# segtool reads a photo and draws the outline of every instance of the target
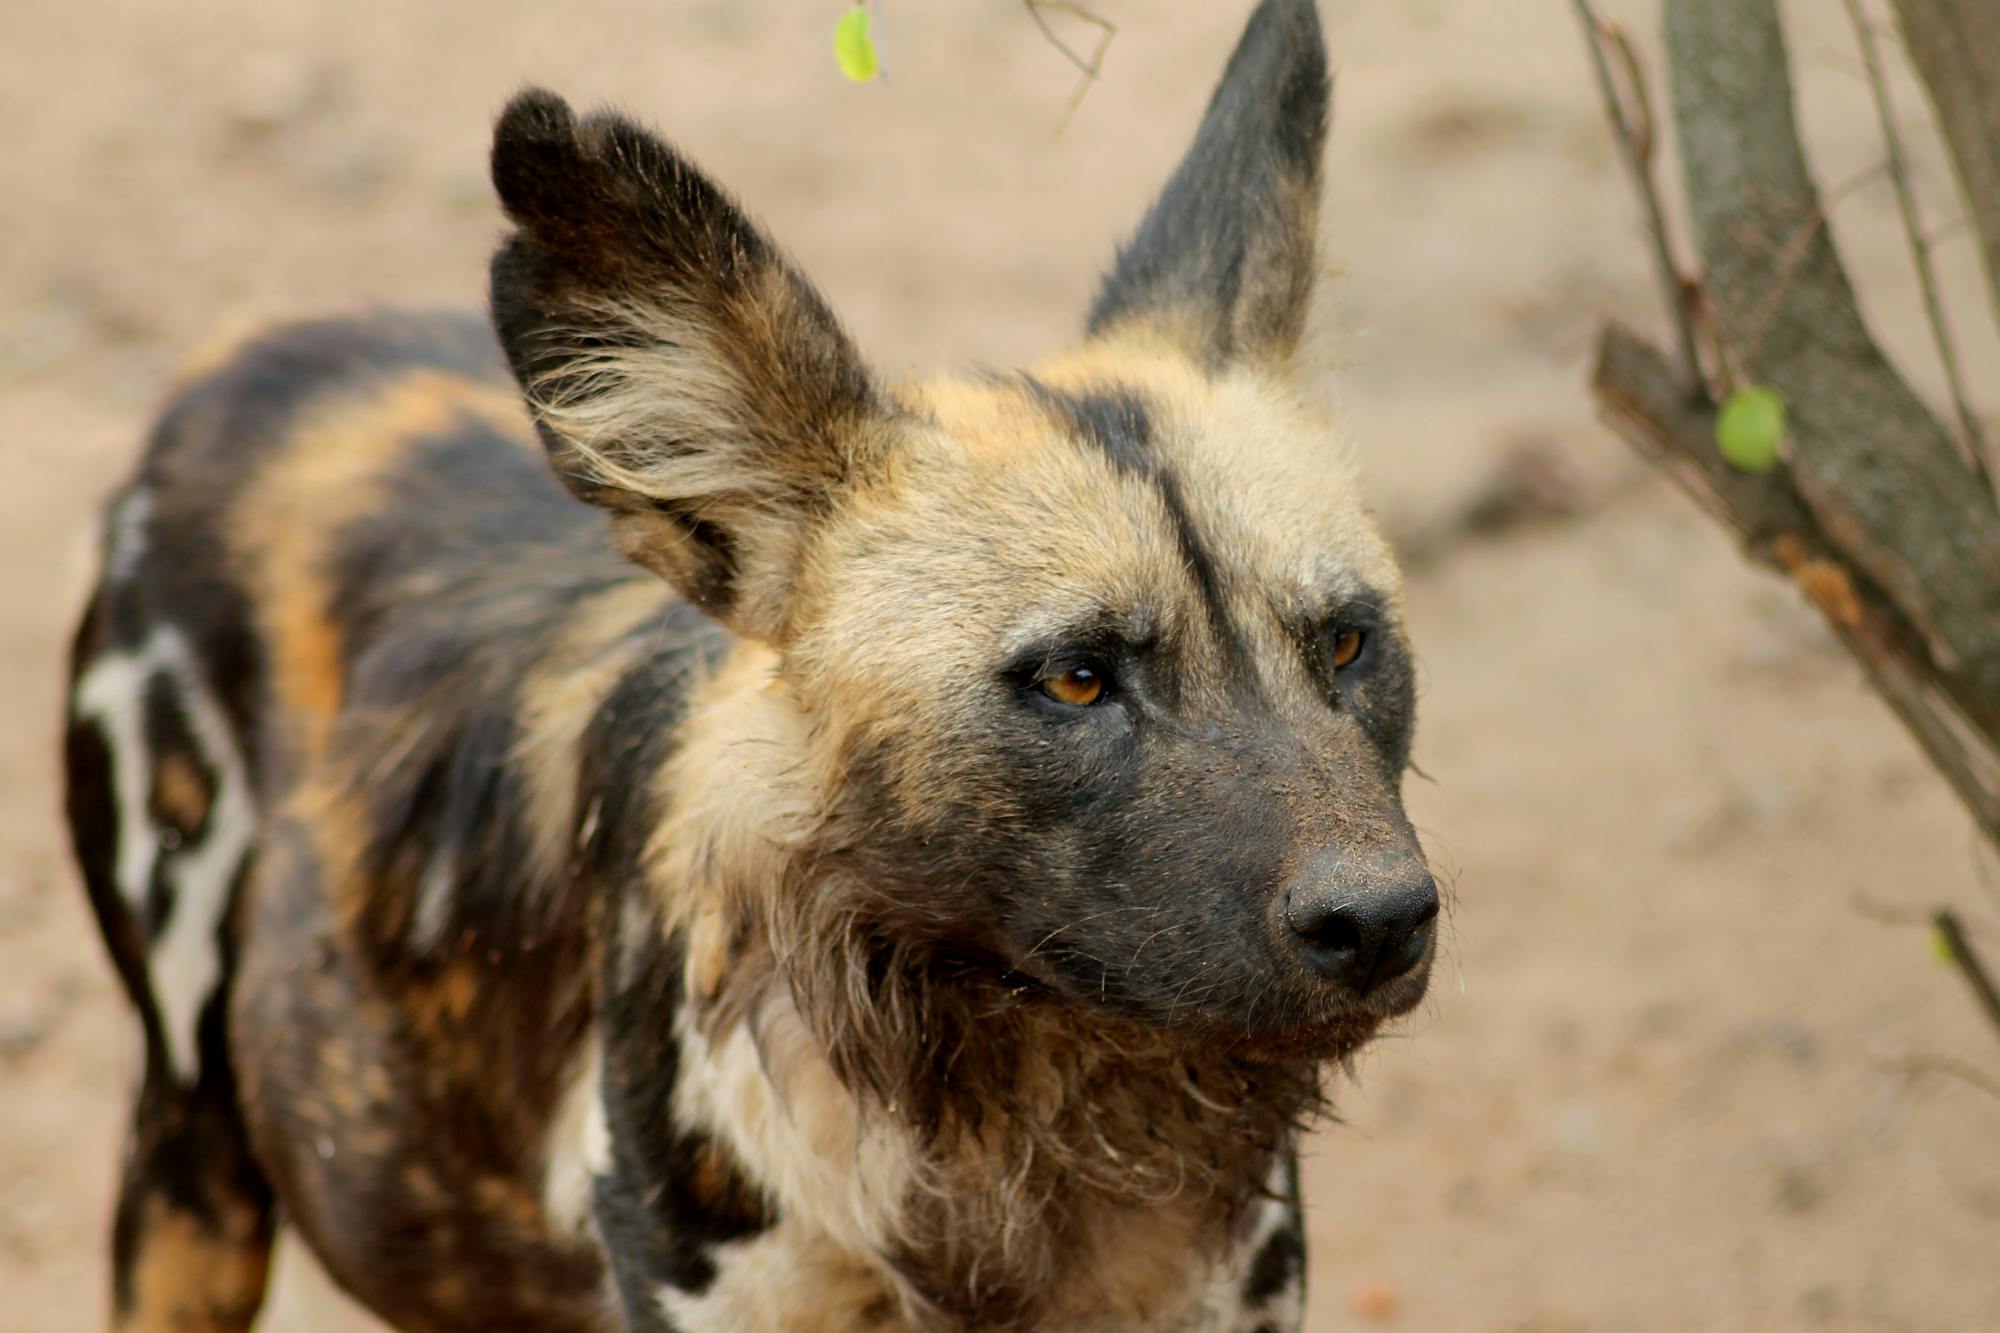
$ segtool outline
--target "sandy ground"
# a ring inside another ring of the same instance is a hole
[[[1550,0],[1326,0],[1340,74],[1324,248],[1332,268],[1311,353],[1349,417],[1380,508],[1420,561],[1409,592],[1425,683],[1412,806],[1453,886],[1448,955],[1425,1010],[1367,1056],[1311,1155],[1313,1329],[2000,1328],[2000,1103],[1955,1080],[1897,1073],[1896,1061],[1937,1054],[2000,1069],[2000,1051],[1910,914],[1952,900],[2000,951],[2000,896],[1966,819],[1789,589],[1747,570],[1699,515],[1594,423],[1581,385],[1592,329],[1607,315],[1657,325],[1640,238],[1596,112],[1569,6]],[[481,173],[490,116],[524,80],[627,106],[661,125],[755,206],[820,281],[882,366],[1023,358],[1071,334],[1094,276],[1185,143],[1247,2],[1095,0],[1121,27],[1104,75],[1064,138],[1050,137],[1072,76],[1013,4],[888,4],[888,85],[846,86],[827,53],[836,0],[293,2],[9,0],[0,69],[0,430],[7,472],[0,507],[0,1326],[65,1333],[103,1322],[103,1238],[133,1043],[59,839],[54,763],[60,648],[81,579],[80,540],[95,501],[121,473],[177,357],[232,321],[385,302],[474,303],[498,222]],[[1793,4],[1815,161],[1828,181],[1867,171],[1880,152],[1838,6]],[[1887,189],[1879,181],[1844,196],[1834,228],[1872,294],[1869,311],[1921,385],[1934,386]],[[1940,247],[1974,379],[1994,409],[2000,373],[1962,230]],[[1524,474],[1557,512],[1490,534],[1452,517]],[[307,1277],[286,1276],[270,1328],[351,1326]],[[1921,149],[1917,179],[1939,223],[1959,212],[1935,152]],[[1358,1311],[1354,1293],[1371,1283],[1388,1309]],[[1613,6],[1651,34],[1647,4]]]

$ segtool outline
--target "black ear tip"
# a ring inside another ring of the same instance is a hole
[[[542,205],[545,194],[563,173],[562,168],[576,153],[577,121],[568,103],[557,94],[541,88],[528,88],[512,98],[496,122],[491,153],[491,177],[502,204],[509,215],[524,225],[547,211]]]
[[[575,115],[566,100],[548,89],[529,87],[516,94],[508,103],[498,119],[494,135],[496,148],[514,141],[546,142],[574,137]]]
[[[1316,0],[1265,0],[1259,7],[1274,19],[1299,30],[1317,32],[1319,28],[1318,6]]]
[[[1266,44],[1275,48],[1284,63],[1305,63],[1324,67],[1325,47],[1316,0],[1263,0],[1246,25],[1244,43],[1246,47]]]

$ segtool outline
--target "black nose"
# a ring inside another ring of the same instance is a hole
[[[1402,854],[1353,862],[1333,855],[1321,858],[1294,879],[1287,891],[1285,917],[1304,959],[1319,975],[1360,995],[1409,972],[1425,958],[1439,906],[1435,881],[1416,856]]]

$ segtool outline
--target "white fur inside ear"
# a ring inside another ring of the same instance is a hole
[[[528,399],[555,444],[556,464],[575,488],[619,515],[619,543],[630,557],[670,578],[690,599],[725,616],[738,631],[768,637],[779,627],[806,529],[850,471],[854,439],[871,392],[843,336],[798,277],[775,262],[711,305],[689,293],[576,300],[571,324],[545,330],[545,360],[524,370]]]
[[[592,303],[586,308],[594,325],[614,330],[613,346],[582,351],[559,368],[530,380],[529,397],[539,415],[576,454],[589,481],[697,512],[716,503],[753,508],[781,494],[786,489],[771,467],[773,450],[758,440],[748,408],[752,393],[710,319],[683,301],[665,300],[652,307],[625,301]]]

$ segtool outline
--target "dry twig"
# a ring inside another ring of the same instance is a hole
[[[1887,157],[1887,170],[1894,187],[1900,214],[1911,251],[1922,299],[1963,438],[1962,443],[1969,462],[1989,492],[1995,490],[1982,429],[1970,405],[1955,345],[1946,324],[1931,256],[1909,179],[1901,140],[1883,73],[1875,33],[1861,7],[1861,0],[1844,0],[1859,42],[1868,81],[1881,125]]]
[[[1056,130],[1059,135],[1069,124],[1090,86],[1099,77],[1106,52],[1117,30],[1114,24],[1071,0],[1023,0],[1024,5],[1048,42],[1064,55],[1081,73],[1081,77],[1065,108]],[[1066,13],[1100,30],[1094,50],[1088,60],[1082,57],[1055,32],[1042,12],[1046,9]]]
[[[1641,66],[1623,29],[1598,15],[1589,0],[1574,0],[1605,108],[1620,149],[1620,157],[1645,212],[1657,276],[1675,330],[1679,373],[1691,396],[1704,397],[1709,392],[1701,368],[1695,311],[1699,298],[1695,284],[1685,276],[1675,256],[1653,170],[1657,140],[1650,95]],[[1606,50],[1616,57],[1625,80],[1622,90]]]

